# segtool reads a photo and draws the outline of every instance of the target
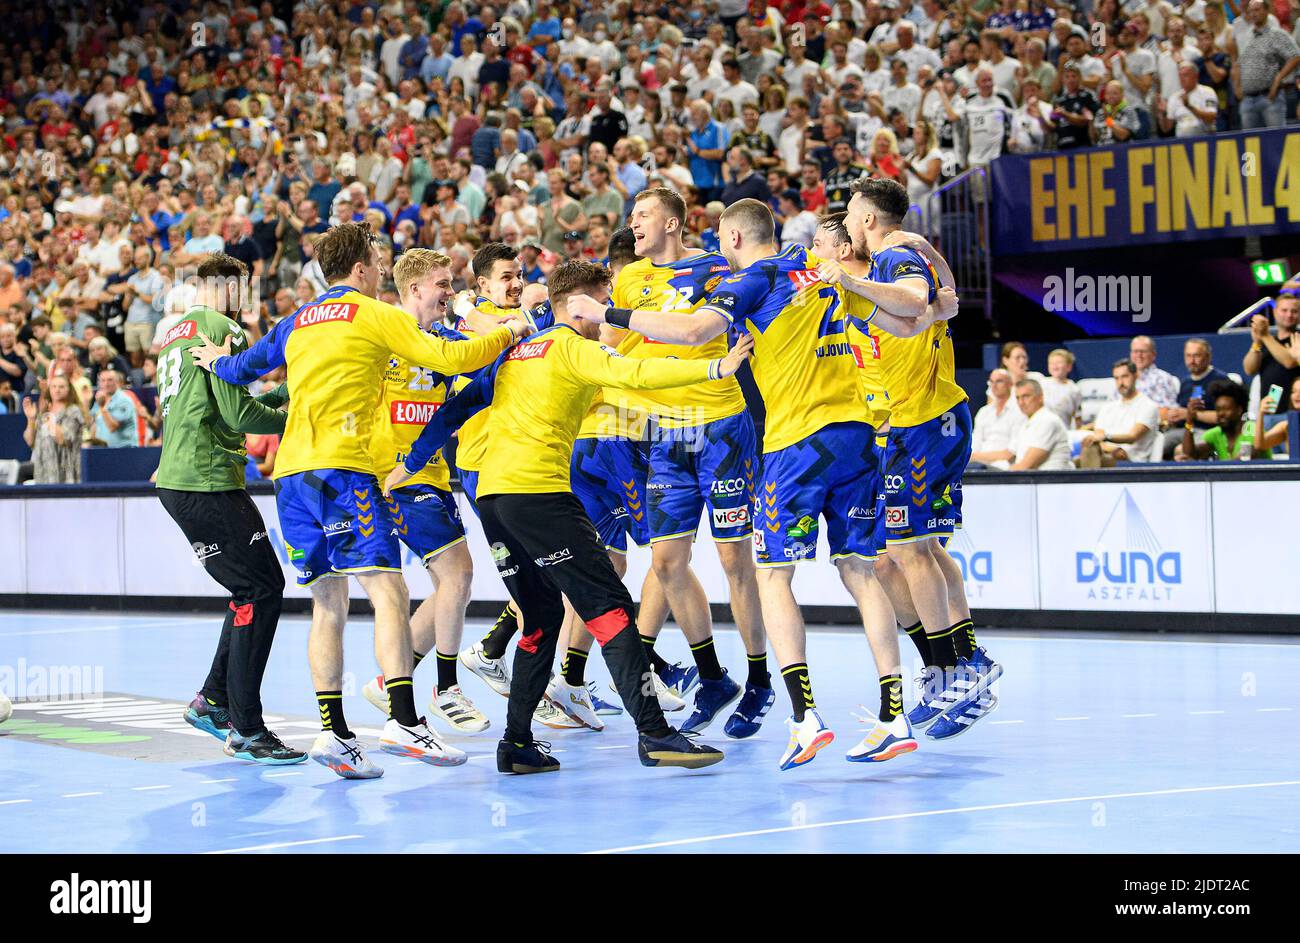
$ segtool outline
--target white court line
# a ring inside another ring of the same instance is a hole
[[[83,792],[79,793],[63,794],[60,798],[76,798],[89,797],[103,795],[103,793],[98,791],[91,792]]]
[[[298,841],[268,844],[238,848],[208,851],[203,854],[228,854],[250,852],[302,846],[358,839],[364,838],[359,834],[332,837]]]
[[[991,725],[1010,725],[1023,724],[1024,720],[1000,720],[998,721],[993,721],[987,722]]]
[[[17,799],[0,801],[0,806],[7,805],[29,803],[33,800],[24,798],[25,799]]]
[[[1065,804],[1079,802],[1227,791],[1233,790],[1300,786],[1300,780],[1196,787],[1025,801],[903,813],[779,827],[688,838],[590,851],[585,854],[605,854],[629,852],[696,844],[729,839],[795,832],[816,829],[946,815]]]
[[[226,778],[222,779],[216,779],[202,780],[197,784],[217,784],[233,782],[237,782],[238,778]]]
[[[1258,708],[1257,712],[1287,712],[1294,709],[1290,707],[1272,707],[1268,708]]]
[[[163,784],[161,785],[144,786],[136,787],[132,787],[132,791],[149,791],[173,788],[170,784]]]
[[[263,774],[263,778],[269,778],[293,776],[298,776],[303,775],[302,771],[284,771],[282,772],[271,772]]]
[[[66,634],[79,634],[93,632],[112,632],[133,629],[146,629],[185,626],[204,626],[203,622],[196,620],[175,620],[168,622],[164,622],[124,625],[109,625],[89,626],[77,628],[70,627],[51,629],[20,631],[16,632],[0,632],[0,638],[47,636]]]
[[[1057,721],[1082,721],[1092,719],[1088,716],[1070,716],[1068,717],[1061,717],[1053,718]]]
[[[610,745],[593,747],[596,750],[607,750],[629,748],[631,746],[627,744],[617,744],[615,745]]]

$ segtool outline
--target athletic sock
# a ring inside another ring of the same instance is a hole
[[[458,658],[456,654],[448,655],[435,651],[437,672],[437,692],[441,693],[457,684],[457,666]]]
[[[418,668],[421,662],[427,657],[427,653],[425,654],[420,653],[413,650],[412,655],[413,664],[412,671]]]
[[[412,677],[404,677],[388,679],[385,686],[389,697],[389,708],[390,718],[395,720],[404,727],[413,727],[419,724],[419,719],[415,711]]]
[[[881,696],[879,718],[882,723],[889,723],[902,713],[902,678],[898,673],[880,677]]]
[[[967,619],[957,623],[954,627],[955,631],[954,641],[956,650],[959,656],[968,659],[973,656],[976,645],[976,638],[972,619]]]
[[[931,648],[922,623],[919,621],[913,625],[903,629],[918,651],[923,665],[931,664]]]
[[[574,648],[567,648],[561,664],[561,673],[566,683],[572,686],[579,687],[585,686],[585,668],[588,658],[587,652]]]
[[[931,657],[930,665],[949,670],[955,668],[958,658],[955,641],[956,626],[952,626],[937,633],[928,635],[928,641]]]
[[[342,691],[320,691],[316,692],[321,723],[323,730],[332,732],[341,739],[350,739],[354,736],[349,729],[344,714],[342,696]]]
[[[655,646],[657,638],[649,636],[641,635],[639,637],[644,645],[654,671],[658,674],[668,667],[668,663],[655,651]]]
[[[718,660],[713,637],[711,636],[705,640],[689,647],[696,664],[701,680],[719,681],[723,676],[722,668]]]
[[[816,707],[811,688],[807,663],[795,663],[780,670],[791,700],[794,717],[796,721],[802,721],[807,711]]]
[[[486,657],[497,659],[504,657],[505,652],[510,640],[518,629],[518,622],[513,611],[508,604],[503,611],[497,618],[494,624],[482,641],[483,652]]]
[[[748,672],[747,683],[757,688],[766,689],[771,689],[771,681],[770,674],[766,667],[766,652],[759,655],[747,655]]]

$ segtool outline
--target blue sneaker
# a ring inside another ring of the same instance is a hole
[[[601,716],[607,716],[620,715],[624,713],[623,708],[619,705],[605,700],[599,697],[597,693],[597,686],[595,682],[591,682],[587,685],[590,696],[591,703],[595,713]]]
[[[983,691],[999,680],[1003,673],[1003,669],[1001,665],[990,658],[983,647],[976,647],[969,660],[969,664],[979,677],[978,690]]]
[[[242,736],[232,729],[226,740],[224,751],[226,755],[236,758],[266,765],[291,765],[305,762],[308,753],[288,747],[270,730],[247,737]]]
[[[945,671],[933,666],[926,667],[917,681],[921,688],[921,694],[918,704],[907,715],[909,724],[915,729],[923,729],[954,708],[977,695],[982,689],[978,672],[965,658],[959,658],[956,666],[951,671]]]
[[[775,702],[775,691],[770,688],[761,688],[747,683],[742,697],[737,707],[725,724],[724,733],[731,738],[740,739],[751,737],[759,731],[763,719]]]
[[[907,720],[913,730],[922,730],[943,714],[945,707],[939,699],[943,692],[939,669],[932,666],[925,666],[916,681],[920,691],[918,702],[907,714]],[[946,704],[948,708],[954,704]]]
[[[210,704],[203,695],[197,694],[186,708],[183,715],[185,721],[195,728],[220,740],[224,743],[233,729],[227,708]]]
[[[658,673],[667,688],[682,699],[700,682],[698,668],[693,665],[683,668],[679,662],[667,666]]]
[[[740,698],[742,691],[741,686],[729,678],[726,669],[723,669],[723,677],[716,680],[701,680],[696,692],[693,712],[680,728],[683,733],[699,732],[708,727],[718,713]]]
[[[979,720],[997,708],[998,698],[989,691],[983,691],[949,711],[932,724],[926,731],[926,737],[936,740],[951,739],[967,731]]]

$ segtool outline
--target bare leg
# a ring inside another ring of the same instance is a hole
[[[871,562],[855,557],[847,557],[836,561],[842,581],[858,606],[868,641],[880,676],[901,674],[898,638],[894,610],[884,589],[874,573]]]
[[[732,612],[747,654],[751,656],[766,654],[767,642],[756,577],[756,571],[750,539],[741,541],[717,542],[716,546],[729,586]]]
[[[358,579],[371,602],[375,612],[375,653],[377,662],[387,679],[410,677],[412,669],[412,642],[409,612],[409,594],[402,574],[390,572],[358,573]]]
[[[473,564],[467,543],[462,542],[449,548],[431,561],[429,568],[436,585],[434,619],[436,627],[436,650],[447,657],[454,657],[459,650],[462,639],[466,609],[472,594]],[[430,647],[422,648],[417,644],[415,650],[427,655]],[[412,636],[417,635],[414,617],[412,623]],[[415,616],[425,607],[423,603]]]
[[[313,602],[312,621],[308,644],[308,652],[313,684],[316,691],[336,691],[342,689],[343,659],[343,632],[347,616],[349,600],[348,578],[340,576],[323,578],[314,583],[311,588]]]
[[[950,625],[971,619],[971,615],[960,567],[943,545],[936,542],[935,557],[943,574],[947,589]]]
[[[767,636],[777,659],[778,665],[782,667],[806,661],[806,636],[803,618],[792,590],[793,566],[756,568],[756,579]]]
[[[656,542],[652,547],[653,567],[668,604],[688,641],[692,645],[708,639],[712,633],[711,617],[706,593],[690,566],[692,543],[690,536]]]
[[[875,563],[874,570],[877,581],[881,584],[893,607],[897,621],[903,626],[911,626],[920,621],[911,597],[906,578],[888,553],[880,555]]]

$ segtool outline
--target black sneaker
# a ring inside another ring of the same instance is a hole
[[[186,722],[197,729],[224,741],[232,729],[228,708],[210,704],[203,695],[197,694],[186,708],[183,715]]]
[[[673,729],[669,734],[661,737],[640,736],[638,748],[641,763],[645,766],[674,766],[694,769],[710,766],[724,760],[724,753],[708,745],[694,743],[691,737]]]
[[[497,763],[498,771],[504,773],[526,774],[556,771],[561,767],[559,761],[550,756],[550,743],[535,740],[530,743],[522,745],[504,739],[499,742],[497,749]]]
[[[300,763],[307,759],[307,753],[286,746],[274,733],[268,730],[248,737],[243,736],[231,729],[224,750],[227,756],[268,765],[290,765]]]

